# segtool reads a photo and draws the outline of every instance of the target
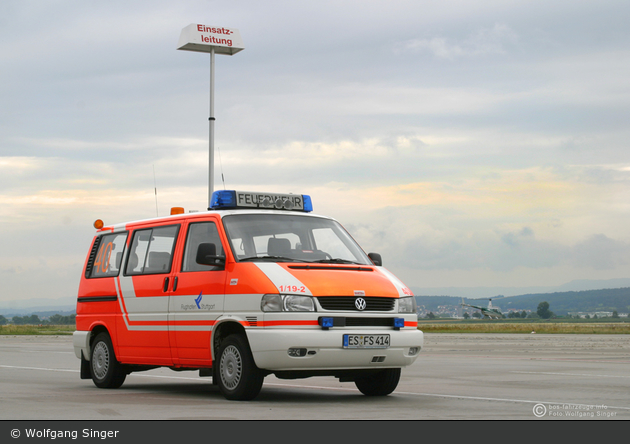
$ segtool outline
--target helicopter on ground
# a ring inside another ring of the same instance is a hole
[[[492,307],[492,299],[488,299],[488,307],[483,307],[475,305],[466,304],[463,297],[461,305],[463,307],[469,307],[480,310],[483,318],[488,319],[499,319],[504,317],[500,309]]]

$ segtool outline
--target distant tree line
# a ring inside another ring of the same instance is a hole
[[[55,314],[46,319],[40,319],[38,315],[32,314],[33,315],[17,316],[13,316],[10,320],[0,314],[0,325],[6,325],[10,323],[16,325],[71,325],[75,324],[76,314],[66,315]]]
[[[550,310],[550,302],[544,301],[539,303],[536,312],[527,313],[525,310],[521,311],[510,311],[507,315],[503,314],[502,318],[508,318],[512,319],[516,318],[529,319],[543,319],[572,318],[574,317],[578,319],[582,316],[576,315],[558,316]],[[480,311],[476,311],[471,315],[467,312],[463,313],[463,319],[477,318],[479,319],[484,317]],[[620,317],[616,309],[609,315],[604,315],[603,318],[619,319]],[[434,319],[439,318],[433,312],[429,312],[424,316],[428,319]],[[592,318],[589,314],[583,316],[587,319],[598,319],[598,315],[594,314]]]
[[[527,312],[523,310],[522,312],[514,311],[509,312],[507,316],[507,318],[527,318],[528,314]]]

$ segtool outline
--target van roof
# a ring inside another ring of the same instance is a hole
[[[208,216],[215,215],[221,218],[231,215],[240,214],[266,214],[289,215],[303,217],[314,217],[334,220],[331,217],[310,213],[282,210],[252,209],[230,209],[226,210],[215,210],[199,211],[162,216],[151,218],[135,220],[106,225],[96,231],[97,233],[106,232],[114,232],[126,230],[130,226],[135,225],[139,226],[155,224],[160,224],[164,222],[187,219],[203,218]]]

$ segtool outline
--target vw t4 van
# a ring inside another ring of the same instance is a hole
[[[402,368],[414,363],[423,345],[423,333],[418,329],[415,298],[409,288],[382,266],[379,254],[366,254],[336,220],[313,214],[309,195],[260,193],[223,190],[214,192],[209,211],[188,213],[178,208],[170,216],[105,226],[100,220],[95,223],[96,233],[89,250],[79,287],[74,350],[81,363],[81,379],[92,379],[97,388],[120,388],[128,374],[160,367],[198,371],[200,376],[210,376],[226,399],[249,400],[259,395],[265,376],[272,374],[283,379],[329,376],[352,382],[367,396],[385,396],[396,390]]]

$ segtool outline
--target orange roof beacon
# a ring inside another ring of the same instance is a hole
[[[186,214],[177,210],[171,216],[98,227],[87,257],[78,292],[76,326],[73,336],[74,352],[81,361],[81,379],[92,379],[97,388],[119,388],[130,373],[166,366],[174,370],[198,370],[200,376],[210,376],[226,399],[251,400],[259,394],[266,374],[289,380],[323,375],[354,382],[361,392],[370,396],[386,396],[395,390],[403,367],[414,363],[423,345],[423,333],[418,329],[415,298],[409,289],[382,265],[379,254],[366,254],[338,222],[330,218],[312,214],[312,203],[309,195],[244,192],[224,190],[213,192],[209,211]]]

